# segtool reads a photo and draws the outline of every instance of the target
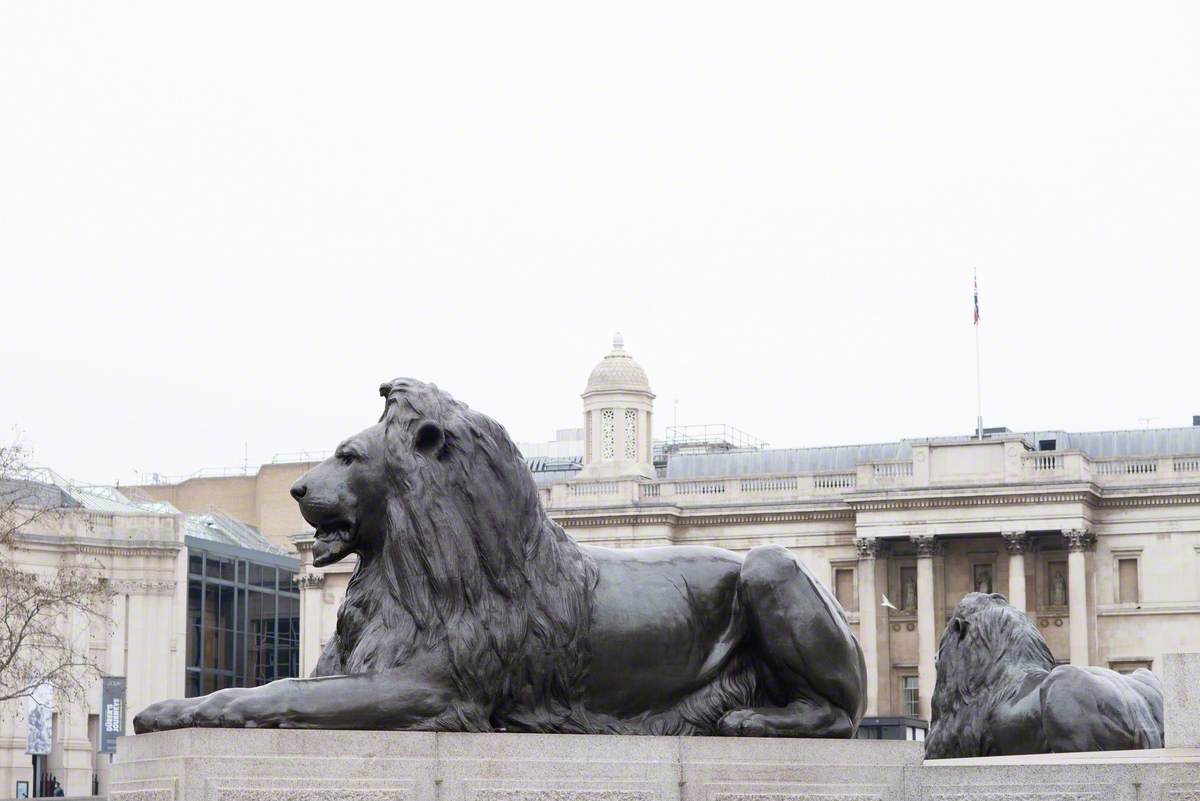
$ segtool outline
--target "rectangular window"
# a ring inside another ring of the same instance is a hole
[[[189,555],[189,567],[193,572],[188,584],[186,615],[186,694],[192,696],[223,688],[261,684],[273,679],[297,676],[299,668],[299,592],[292,580],[296,572],[289,569],[194,553]]]
[[[903,676],[901,679],[901,706],[903,713],[906,717],[916,718],[920,716],[919,691],[919,681],[918,676]]]
[[[842,608],[847,611],[855,611],[858,607],[854,602],[855,598],[854,587],[854,568],[839,568],[834,570],[835,595]]]
[[[1138,560],[1134,558],[1120,558],[1118,562],[1119,603],[1126,604],[1135,604],[1139,602]]]
[[[185,697],[194,697],[201,694],[201,673],[197,670],[195,671],[189,670],[186,672]]]
[[[187,624],[186,664],[191,667],[200,667],[201,605],[202,589],[200,580],[190,580],[188,591]]]

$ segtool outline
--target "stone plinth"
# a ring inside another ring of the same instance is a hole
[[[1194,801],[1200,797],[1200,749],[1151,749],[1144,750],[933,760],[926,761],[914,774],[909,786],[909,801]]]
[[[905,801],[905,769],[919,766],[923,752],[921,744],[901,741],[807,740],[666,737],[192,729],[121,738],[113,766],[110,796],[112,801],[526,801],[786,801],[813,798],[841,801]]]
[[[1175,653],[1162,655],[1164,690],[1165,744],[1169,747],[1200,747],[1200,653]]]
[[[110,801],[1195,801],[1200,798],[1200,748],[1190,748],[925,761],[921,743],[865,740],[811,740],[606,736],[193,729],[121,738],[111,774]]]

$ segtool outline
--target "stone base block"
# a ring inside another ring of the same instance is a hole
[[[894,741],[707,738],[497,734],[456,734],[270,730],[189,729],[120,739],[112,770],[109,798],[113,801],[795,801],[817,798],[826,801],[905,801],[905,768],[919,766],[924,752],[920,743]]]
[[[1200,749],[1153,749],[1147,750],[934,760],[927,761],[915,772],[909,784],[912,801],[1197,801],[1200,797]]]
[[[1164,681],[1164,696],[1167,701],[1164,705],[1165,743],[1167,747],[1200,747],[1200,653],[1174,653],[1162,655],[1162,673]]]
[[[120,739],[111,774],[110,801],[1197,801],[1200,797],[1200,748],[924,761],[922,744],[902,741],[752,739],[496,734],[454,734],[268,730],[189,729]]]

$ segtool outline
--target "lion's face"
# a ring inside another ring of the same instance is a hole
[[[381,548],[388,529],[388,503],[404,497],[420,472],[438,469],[438,458],[445,444],[446,430],[437,422],[416,414],[407,417],[389,433],[387,416],[378,423],[343,441],[331,456],[303,475],[291,488],[291,493],[298,503],[303,517],[316,531],[312,563],[317,567],[332,564],[352,553],[368,556]]]
[[[387,483],[384,432],[381,422],[343,441],[331,456],[303,475],[291,488],[291,493],[298,503],[303,517],[316,531],[316,540],[313,547],[314,565],[323,566],[335,563],[351,553],[371,548],[371,532],[378,531],[386,510],[384,497]]]

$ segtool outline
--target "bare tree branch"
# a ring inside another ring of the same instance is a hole
[[[38,482],[26,464],[27,452],[19,445],[0,447],[0,620],[0,702],[32,696],[39,685],[49,684],[61,703],[81,702],[100,673],[90,653],[90,631],[95,627],[109,627],[107,611],[111,596],[99,564],[78,564],[72,554],[61,554],[57,564],[36,566],[19,556],[33,552],[23,536],[40,522],[54,523],[70,513],[64,506],[65,494],[57,487]]]

